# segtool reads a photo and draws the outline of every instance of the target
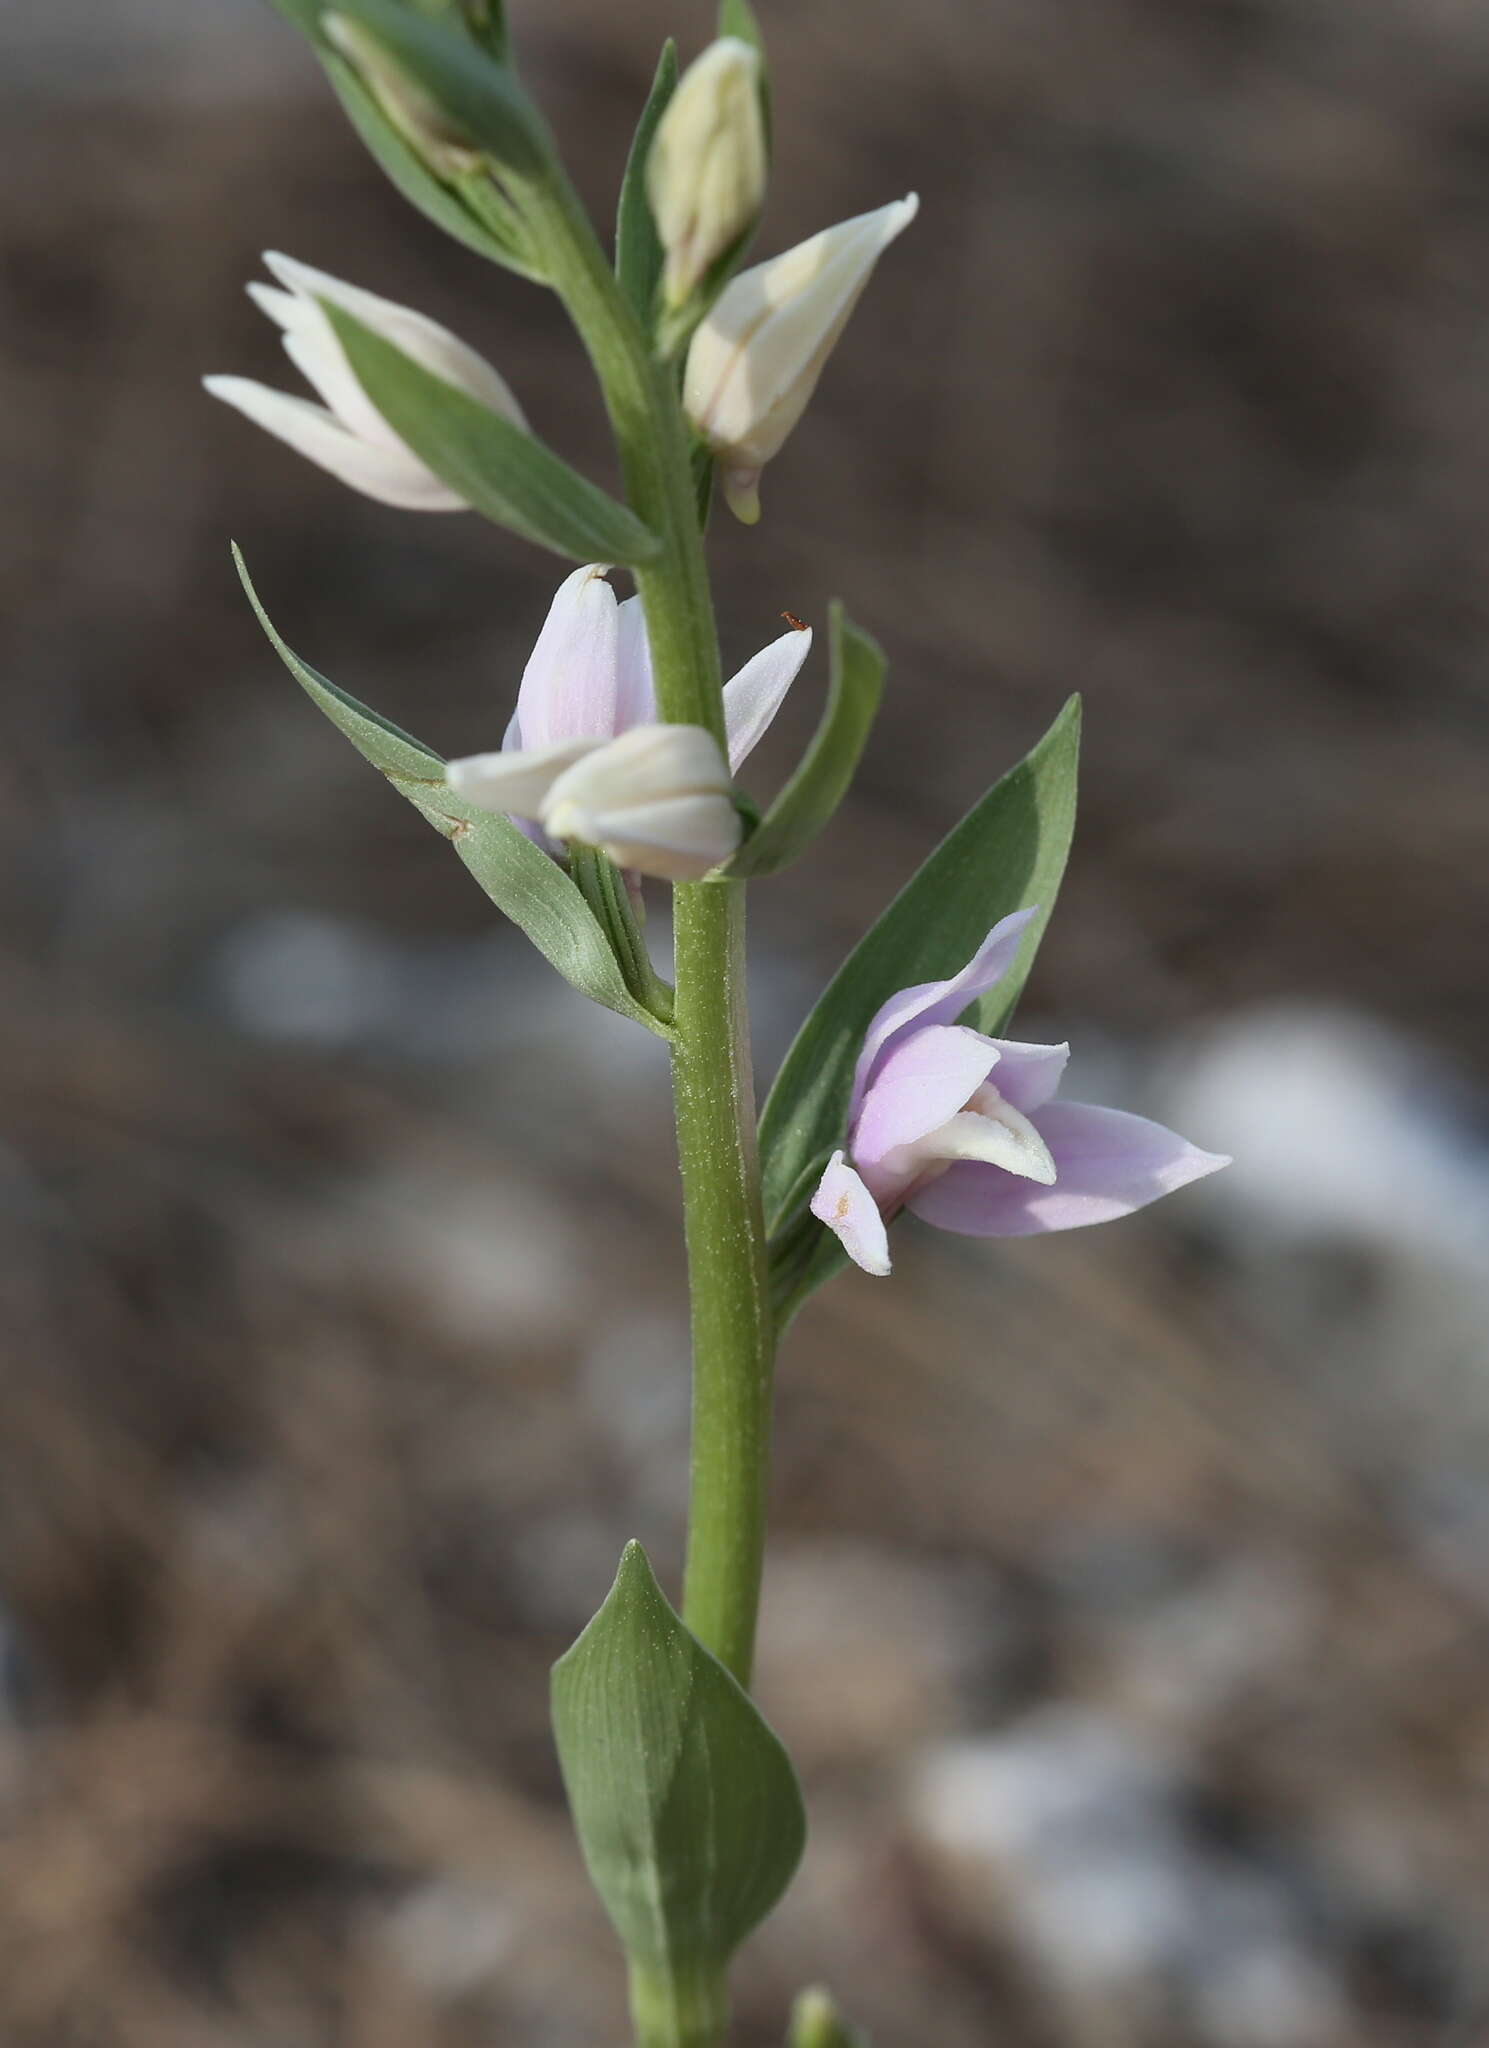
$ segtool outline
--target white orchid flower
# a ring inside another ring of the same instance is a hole
[[[916,218],[918,197],[910,196],[827,229],[779,256],[741,273],[727,286],[695,334],[687,358],[683,396],[686,413],[718,458],[726,501],[741,520],[752,524],[759,516],[758,481],[762,468],[779,450],[807,406],[825,364],[884,249]]]
[[[651,660],[639,598],[618,602],[602,565],[589,565],[573,572],[558,589],[527,665],[502,750],[451,761],[446,770],[450,786],[476,806],[537,822],[552,840],[585,835],[555,828],[555,808],[570,801],[597,816],[602,808],[589,777],[559,789],[559,779],[620,737],[638,730],[674,732],[702,729],[658,726]],[[768,728],[811,648],[812,629],[794,626],[750,659],[723,688],[729,763],[723,788]],[[696,806],[686,814],[696,856],[712,867],[739,843],[739,823],[730,800],[728,822],[717,807]],[[653,772],[654,757],[645,749],[615,757],[624,773]],[[678,879],[668,868],[613,853],[622,866]],[[685,794],[717,794],[712,785],[688,785]],[[560,823],[571,823],[578,813],[564,810]],[[615,833],[606,848],[622,843],[623,834]],[[692,757],[684,764],[691,775],[698,764]]]
[[[204,378],[205,388],[348,485],[381,502],[411,511],[456,511],[466,509],[465,500],[447,487],[387,424],[360,385],[320,301],[338,305],[420,365],[522,428],[527,424],[509,387],[491,364],[437,322],[277,253],[267,252],[264,259],[279,288],[253,282],[247,289],[257,305],[281,328],[285,352],[325,403],[320,405],[242,377],[217,375]]]

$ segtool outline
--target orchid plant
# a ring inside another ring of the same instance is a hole
[[[723,682],[704,546],[713,489],[746,524],[760,518],[760,474],[794,429],[876,265],[917,214],[913,194],[846,221],[753,268],[740,268],[763,204],[770,147],[764,48],[747,0],[725,0],[716,38],[680,77],[672,45],[664,50],[621,185],[613,261],[603,250],[511,58],[501,0],[276,0],[307,38],[362,139],[406,198],[465,246],[559,295],[591,360],[615,435],[624,498],[599,490],[539,440],[499,371],[433,320],[282,255],[265,258],[275,283],[248,287],[318,402],[236,377],[208,377],[207,390],[358,491],[404,511],[473,511],[578,565],[558,587],[493,750],[448,761],[323,678],[284,643],[239,569],[268,638],[314,702],[450,842],[487,894],[579,992],[657,1035],[671,1049],[692,1311],[693,1428],[689,1528],[680,1612],[632,1543],[601,1609],[553,1673],[553,1716],[562,1769],[586,1863],[627,1954],[634,2035],[641,2048],[714,2048],[727,2028],[725,1974],[734,1950],[785,1891],[805,1840],[802,1801],[789,1760],[749,1695],[764,1542],[772,1376],[780,1336],[811,1293],[848,1263],[888,1277],[891,1231],[905,1209],[946,1230],[991,1237],[1067,1229],[1122,1216],[1227,1163],[1144,1118],[1055,1098],[1069,1049],[1004,1038],[1062,878],[1073,820],[1078,704],[958,824],[853,951],[803,1024],[756,1125],[744,974],[745,887],[797,860],[835,813],[867,742],[886,674],[879,648],[831,606],[827,703],[801,763],[762,814],[734,781],[808,659],[815,636],[797,620]],[[793,2048],[842,2048],[856,2038],[827,1992],[809,1989],[788,2021]],[[671,981],[654,964],[644,933],[644,889],[651,878],[673,886]]]

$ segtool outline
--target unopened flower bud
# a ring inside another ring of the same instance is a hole
[[[861,2036],[846,2023],[830,1993],[820,1987],[813,1987],[799,1995],[793,2006],[788,2048],[863,2048]]]
[[[743,829],[734,802],[728,765],[715,739],[701,726],[643,723],[612,740],[570,740],[543,747],[477,756],[447,764],[449,785],[477,807],[536,818],[549,838],[599,847],[621,867],[673,881],[696,880],[730,856],[739,846]]]
[[[751,45],[738,37],[724,37],[712,43],[684,74],[659,123],[647,163],[647,192],[665,254],[664,297],[669,309],[680,306],[703,280],[712,265],[751,228],[760,210],[766,186],[767,154],[761,99],[760,57]]]
[[[777,257],[743,272],[728,285],[693,337],[687,361],[683,395],[686,412],[719,461],[726,501],[746,524],[759,519],[758,482],[763,465],[776,454],[805,410],[822,370],[882,252],[916,216],[919,200],[914,195],[829,228]]]
[[[483,160],[480,149],[420,83],[409,75],[371,31],[349,16],[331,12],[322,18],[326,37],[352,66],[391,123],[437,176],[451,180],[479,167]]]

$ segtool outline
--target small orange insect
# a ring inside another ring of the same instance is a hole
[[[798,631],[808,631],[807,623],[788,610],[784,610],[779,614],[791,627]]]

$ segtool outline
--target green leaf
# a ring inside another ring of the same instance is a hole
[[[659,550],[657,538],[628,510],[577,473],[529,433],[418,363],[337,305],[322,301],[353,371],[370,400],[399,437],[447,484],[478,512],[533,541],[581,562],[600,561],[632,565],[652,560]]]
[[[646,165],[656,128],[677,85],[678,65],[675,42],[669,38],[663,47],[651,91],[638,124],[629,153],[618,206],[616,230],[616,270],[621,289],[642,327],[650,332],[663,259],[663,251],[646,192]]]
[[[476,219],[459,195],[459,183],[452,189],[435,177],[383,112],[352,66],[332,51],[322,53],[322,61],[335,92],[358,135],[398,191],[432,222],[479,254],[538,282],[545,281],[541,270],[512,237]]]
[[[561,975],[583,994],[667,1039],[668,1028],[632,997],[603,931],[568,874],[504,817],[476,810],[446,786],[441,756],[333,684],[300,659],[278,633],[259,600],[237,546],[232,553],[245,592],[271,645],[314,703],[372,764],[447,838],[491,900],[521,928]]]
[[[499,61],[506,58],[506,30],[502,0],[413,0],[413,4],[424,14],[460,21],[471,36]]]
[[[757,17],[748,0],[721,0],[718,18],[718,36],[723,37],[736,37],[751,44],[764,58],[765,48],[763,34]]]
[[[968,1010],[967,1022],[994,1036],[1007,1027],[1055,902],[1073,830],[1080,717],[1079,698],[1071,698],[1040,743],[973,808],[911,879],[845,962],[798,1033],[766,1102],[761,1121],[762,1168],[775,1293],[784,1318],[844,1262],[835,1237],[803,1215],[806,1172],[816,1157],[843,1143],[857,1058],[869,1022],[883,1003],[903,988],[959,972],[996,921],[1020,908],[1039,905],[1012,968],[997,987]]]
[[[821,721],[799,766],[767,811],[761,825],[724,869],[731,877],[751,877],[772,873],[793,862],[828,823],[850,786],[880,702],[887,663],[878,645],[848,621],[840,602],[834,600],[829,613],[830,663],[829,697]]]
[[[787,2048],[868,2048],[866,2038],[844,2020],[829,1992],[821,1987],[812,1987],[802,1992],[794,2002]]]
[[[398,0],[326,0],[311,11],[300,0],[292,0],[295,18],[314,11],[316,39],[324,39],[324,16],[334,12],[364,25],[403,72],[428,95],[454,127],[504,169],[519,177],[542,177],[553,165],[553,150],[544,122],[509,68],[473,44],[464,30],[405,8]]]
[[[801,1794],[787,1754],[735,1678],[691,1635],[661,1593],[640,1544],[631,1543],[606,1603],[553,1671],[553,1718],[563,1775],[587,1867],[633,1965],[645,1973],[721,1964],[775,1904],[795,1871],[805,1839]]]

